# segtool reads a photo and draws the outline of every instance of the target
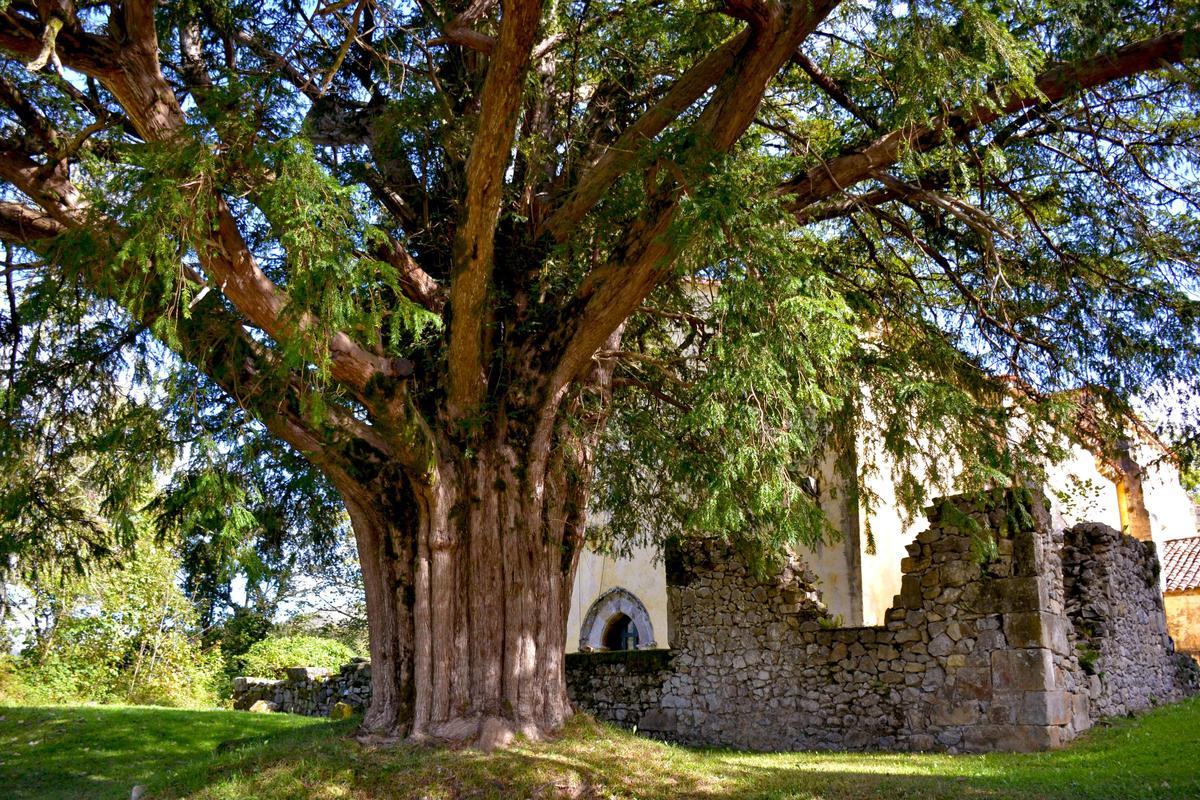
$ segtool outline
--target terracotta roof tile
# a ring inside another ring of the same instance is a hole
[[[1200,537],[1165,541],[1163,545],[1163,568],[1166,578],[1166,591],[1184,591],[1200,587]]]

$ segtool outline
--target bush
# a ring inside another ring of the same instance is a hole
[[[350,647],[334,639],[305,635],[270,636],[252,645],[238,660],[241,675],[266,678],[284,678],[287,668],[305,666],[335,670],[351,660],[356,654]]]
[[[214,705],[221,664],[219,650],[202,646],[194,607],[177,585],[178,560],[172,551],[145,535],[122,562],[97,568],[82,576],[66,577],[31,587],[31,591],[58,600],[58,610],[52,627],[19,655],[0,662],[0,695],[9,702],[40,703],[116,702],[191,707]]]

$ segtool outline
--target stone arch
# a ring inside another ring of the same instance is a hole
[[[605,650],[605,635],[610,632],[610,624],[622,617],[627,617],[637,634],[636,649],[649,649],[657,646],[650,617],[644,605],[634,594],[618,586],[601,594],[590,607],[582,622],[579,639],[580,650]]]

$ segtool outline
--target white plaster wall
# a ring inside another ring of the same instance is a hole
[[[841,615],[845,625],[882,625],[901,583],[900,561],[907,555],[906,547],[929,524],[922,513],[909,520],[898,507],[892,476],[893,463],[863,437],[858,443],[860,461],[875,465],[864,481],[876,497],[870,515],[861,506],[855,513],[848,509],[832,453],[819,466],[821,502],[833,525],[858,546],[861,567],[858,599],[845,539],[811,548],[796,547],[797,553],[819,577],[822,597],[832,616]],[[568,652],[578,651],[580,624],[593,602],[605,591],[620,586],[638,597],[649,613],[658,645],[666,648],[669,640],[665,571],[653,548],[637,547],[630,558],[618,559],[584,551],[576,575],[567,630]],[[1099,522],[1120,529],[1121,520],[1116,487],[1100,470],[1094,455],[1083,447],[1071,446],[1065,461],[1047,468],[1045,485],[1055,523],[1065,528],[1084,521]],[[1159,545],[1170,539],[1195,536],[1197,532],[1191,499],[1181,485],[1177,468],[1154,443],[1142,442],[1132,455],[1144,467],[1143,492],[1154,540]],[[930,499],[957,491],[954,487],[930,492]],[[868,526],[874,540],[875,552],[867,552]],[[953,465],[941,464],[941,474],[952,474]],[[855,612],[861,606],[861,619]]]
[[[1068,457],[1058,464],[1048,466],[1045,484],[1046,493],[1051,503],[1051,514],[1056,526],[1064,528],[1083,522],[1099,522],[1119,530],[1122,526],[1118,495],[1116,485],[1100,471],[1095,455],[1079,445],[1071,445],[1068,449]]]
[[[645,607],[650,617],[657,646],[665,648],[668,644],[668,625],[665,571],[661,559],[655,559],[655,549],[648,547],[636,547],[630,558],[614,558],[586,550],[581,554],[575,579],[567,627],[567,652],[576,652],[579,648],[580,626],[590,607],[600,595],[612,588],[620,587],[635,595]]]
[[[889,485],[874,487],[882,501],[886,496],[887,502],[880,502],[870,515],[863,513],[862,563],[863,625],[882,625],[885,621],[886,611],[892,606],[895,595],[899,594],[902,578],[901,561],[907,554],[906,547],[929,524],[922,515],[912,520],[906,520],[896,505],[895,497]],[[868,552],[867,524],[874,539],[874,553]]]
[[[846,625],[859,624],[855,582],[850,578],[851,566],[847,551],[848,547],[857,547],[858,532],[857,523],[848,506],[843,478],[838,474],[836,453],[831,451],[824,456],[818,467],[818,482],[820,505],[841,538],[825,543],[818,543],[812,547],[796,546],[794,551],[820,579],[819,587],[823,601],[832,616],[841,616]]]
[[[860,527],[863,625],[882,625],[895,596],[899,593],[902,579],[901,562],[907,555],[906,547],[929,524],[921,508],[911,515],[901,509],[895,487],[895,461],[871,432],[870,424],[876,419],[869,402],[864,406],[868,427],[859,433],[858,444],[860,464],[865,473],[863,480],[867,490],[874,497],[868,505],[865,501],[859,513]],[[934,465],[939,475],[954,475],[958,470],[957,461],[938,453],[943,453],[934,434],[917,445],[919,452],[914,455],[912,468],[915,474],[932,474]],[[957,490],[952,485],[947,487],[927,487],[928,502]],[[873,541],[874,549],[868,552]]]

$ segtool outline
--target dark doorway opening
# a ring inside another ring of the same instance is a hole
[[[619,613],[611,618],[606,627],[603,636],[603,647],[608,650],[631,650],[636,648],[638,643],[638,634],[637,629],[630,617],[623,613]]]

